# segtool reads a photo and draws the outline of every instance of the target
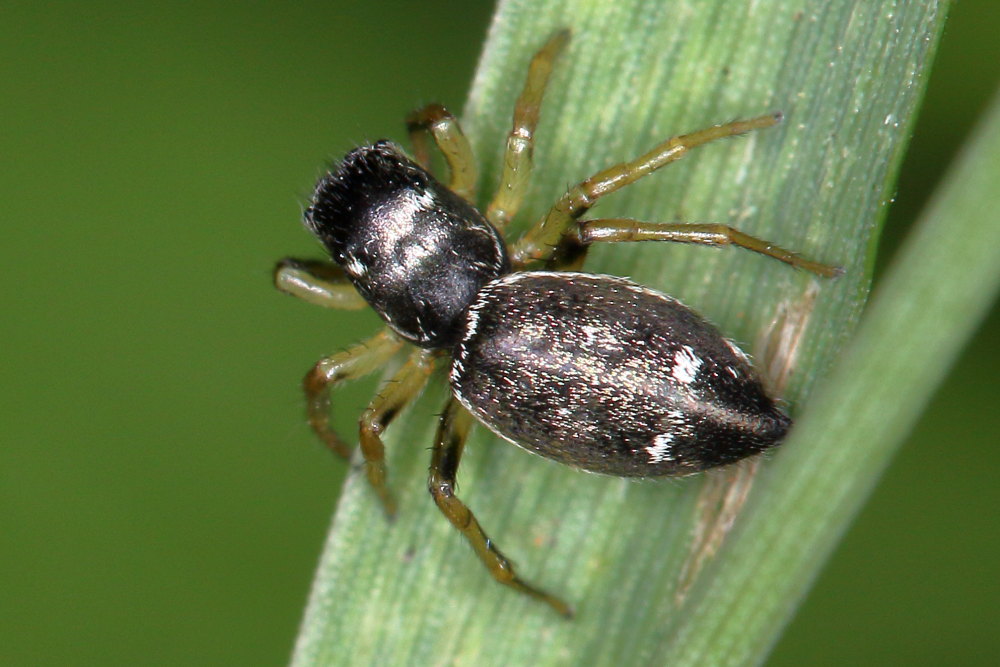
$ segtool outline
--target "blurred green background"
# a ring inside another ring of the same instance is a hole
[[[300,377],[315,359],[375,329],[375,315],[335,314],[282,297],[270,288],[270,266],[279,256],[319,254],[299,222],[302,204],[323,164],[361,141],[404,136],[399,121],[410,108],[434,100],[460,110],[488,24],[492,2],[227,4],[210,2],[123,6],[110,2],[7,4],[0,15],[0,217],[5,279],[2,288],[3,440],[0,452],[0,659],[3,664],[272,664],[286,662],[343,471],[312,439],[301,419]],[[1000,315],[994,308],[777,647],[772,664],[993,664],[998,651],[998,489],[993,474],[997,433]],[[954,7],[887,227],[882,262],[890,255],[1000,80],[1000,5],[992,0],[965,0]],[[368,391],[340,394],[336,423],[349,430]]]

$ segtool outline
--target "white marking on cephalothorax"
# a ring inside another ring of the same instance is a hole
[[[673,378],[680,384],[685,385],[690,384],[695,380],[696,376],[704,361],[695,354],[693,348],[687,345],[684,345],[675,352],[672,373]]]
[[[373,218],[378,220],[386,242],[398,244],[408,242],[413,236],[419,232],[418,225],[421,214],[435,209],[435,200],[432,194],[425,192],[417,192],[410,190],[401,190],[395,197],[388,199],[376,206],[372,214]]]
[[[415,199],[417,206],[428,211],[437,208],[437,205],[435,197],[430,191],[424,191],[416,194]]]
[[[384,206],[389,207],[393,210],[396,218],[402,218],[407,221],[411,220],[418,214],[427,211],[433,210],[436,206],[436,202],[433,194],[429,192],[419,192],[414,190],[406,189],[398,192],[395,198],[385,202]]]
[[[437,249],[430,244],[416,243],[410,243],[402,246],[398,259],[401,266],[408,270],[416,270],[430,258],[437,254]]]

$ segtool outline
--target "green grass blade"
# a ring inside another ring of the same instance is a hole
[[[767,471],[770,476],[782,480],[761,491],[738,533],[730,537],[726,552],[686,610],[685,618],[664,646],[669,664],[743,664],[762,655],[852,516],[857,510],[974,328],[995,299],[1000,280],[1000,154],[1000,99],[997,95],[983,123],[945,179],[941,189],[878,288],[857,335],[788,444],[789,453]]]
[[[575,37],[554,74],[539,127],[534,186],[515,229],[535,219],[571,183],[609,164],[633,156],[669,135],[779,109],[787,115],[783,126],[700,149],[696,154],[599,205],[594,216],[626,216],[649,220],[722,221],[848,270],[843,279],[823,282],[786,396],[801,426],[791,442],[768,461],[735,534],[696,586],[683,610],[673,602],[678,572],[687,554],[700,478],[636,483],[578,473],[515,449],[477,429],[459,474],[460,494],[525,578],[567,598],[579,611],[572,623],[492,582],[461,538],[440,515],[424,489],[428,454],[444,392],[440,381],[387,433],[391,480],[402,505],[396,522],[386,523],[361,474],[352,474],[345,484],[296,648],[294,664],[643,664],[676,650],[698,659],[716,642],[738,661],[762,659],[826,551],[803,552],[791,538],[789,551],[771,553],[778,563],[810,563],[788,588],[771,579],[755,581],[753,591],[781,590],[752,632],[714,613],[718,581],[753,579],[755,572],[733,555],[739,545],[756,543],[749,527],[768,520],[768,498],[793,498],[801,480],[788,471],[818,444],[801,436],[828,416],[812,413],[811,389],[836,362],[862,311],[878,231],[944,16],[935,3],[860,2],[736,5],[732,3],[588,2],[501,2],[464,116],[465,127],[482,165],[481,189],[488,193],[498,176],[503,141],[528,59],[554,29],[571,26]],[[630,276],[683,299],[740,342],[754,342],[782,301],[795,300],[815,284],[811,277],[750,253],[631,243],[593,251],[587,269]],[[805,536],[827,545],[840,534],[848,509],[826,523],[810,521],[808,506],[789,511]],[[857,505],[875,472],[865,468],[836,486]]]

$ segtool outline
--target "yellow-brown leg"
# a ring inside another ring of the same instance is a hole
[[[442,105],[434,103],[412,113],[405,119],[416,161],[426,169],[430,169],[430,156],[425,135],[430,135],[444,156],[449,168],[450,174],[449,188],[467,201],[474,203],[477,175],[476,164],[469,144],[456,118]]]
[[[472,416],[452,397],[446,405],[442,415],[433,450],[428,486],[430,492],[441,511],[448,519],[466,538],[481,561],[495,580],[518,591],[547,604],[560,614],[567,618],[572,616],[572,609],[563,601],[521,580],[515,572],[513,566],[484,532],[470,509],[455,495],[456,477],[465,442],[472,423]]]
[[[342,352],[322,359],[313,366],[302,383],[306,396],[308,421],[313,430],[320,439],[333,453],[345,459],[350,458],[350,448],[343,442],[330,425],[330,390],[343,381],[360,377],[375,371],[389,361],[404,343],[386,329],[367,341],[353,346]]]
[[[366,301],[355,289],[339,266],[329,262],[314,260],[302,260],[291,258],[286,258],[279,261],[275,267],[273,275],[275,286],[278,290],[317,305],[330,308],[349,310],[361,309],[367,305]]]
[[[433,368],[436,353],[428,350],[416,350],[409,358],[400,370],[388,381],[383,389],[363,413],[360,420],[360,447],[365,460],[366,473],[370,483],[383,504],[387,515],[393,517],[396,512],[395,502],[386,484],[385,450],[381,435],[396,415],[420,393],[426,383]]]
[[[548,41],[534,56],[530,64],[524,87],[516,103],[513,118],[513,126],[508,136],[499,186],[487,210],[486,217],[501,232],[516,214],[522,203],[528,189],[531,172],[535,130],[539,120],[541,103],[555,60],[570,38],[569,30],[562,30],[553,35]]]
[[[716,246],[735,245],[773,258],[824,277],[835,277],[843,273],[842,269],[805,259],[770,242],[749,235],[723,224],[676,223],[659,223],[643,222],[630,219],[596,219],[578,222],[579,241],[584,245],[600,242],[631,242],[654,241],[692,243]]]
[[[747,120],[742,120],[715,126],[689,134],[673,137],[633,160],[614,165],[601,171],[570,188],[541,221],[529,230],[512,248],[512,258],[515,265],[521,266],[534,261],[547,261],[553,255],[565,236],[572,233],[575,222],[601,198],[630,184],[685,155],[693,148],[718,139],[772,126],[780,121],[781,114],[770,114]]]

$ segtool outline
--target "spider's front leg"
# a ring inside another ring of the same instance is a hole
[[[445,158],[450,172],[449,188],[467,201],[474,204],[477,176],[475,160],[470,146],[457,119],[443,106],[437,103],[433,103],[408,115],[406,119],[406,124],[416,160],[424,169],[430,170],[430,156],[425,135],[430,135]]]
[[[446,405],[441,417],[432,455],[428,485],[429,490],[442,513],[466,538],[479,558],[496,581],[547,604],[563,617],[572,617],[572,609],[563,601],[525,582],[516,574],[513,566],[485,533],[473,513],[455,494],[457,470],[472,422],[472,415],[452,396]]]
[[[369,305],[348,280],[346,275],[338,265],[326,261],[285,258],[276,263],[273,275],[275,287],[280,291],[304,300],[312,304],[335,309],[352,310],[361,309]]]

